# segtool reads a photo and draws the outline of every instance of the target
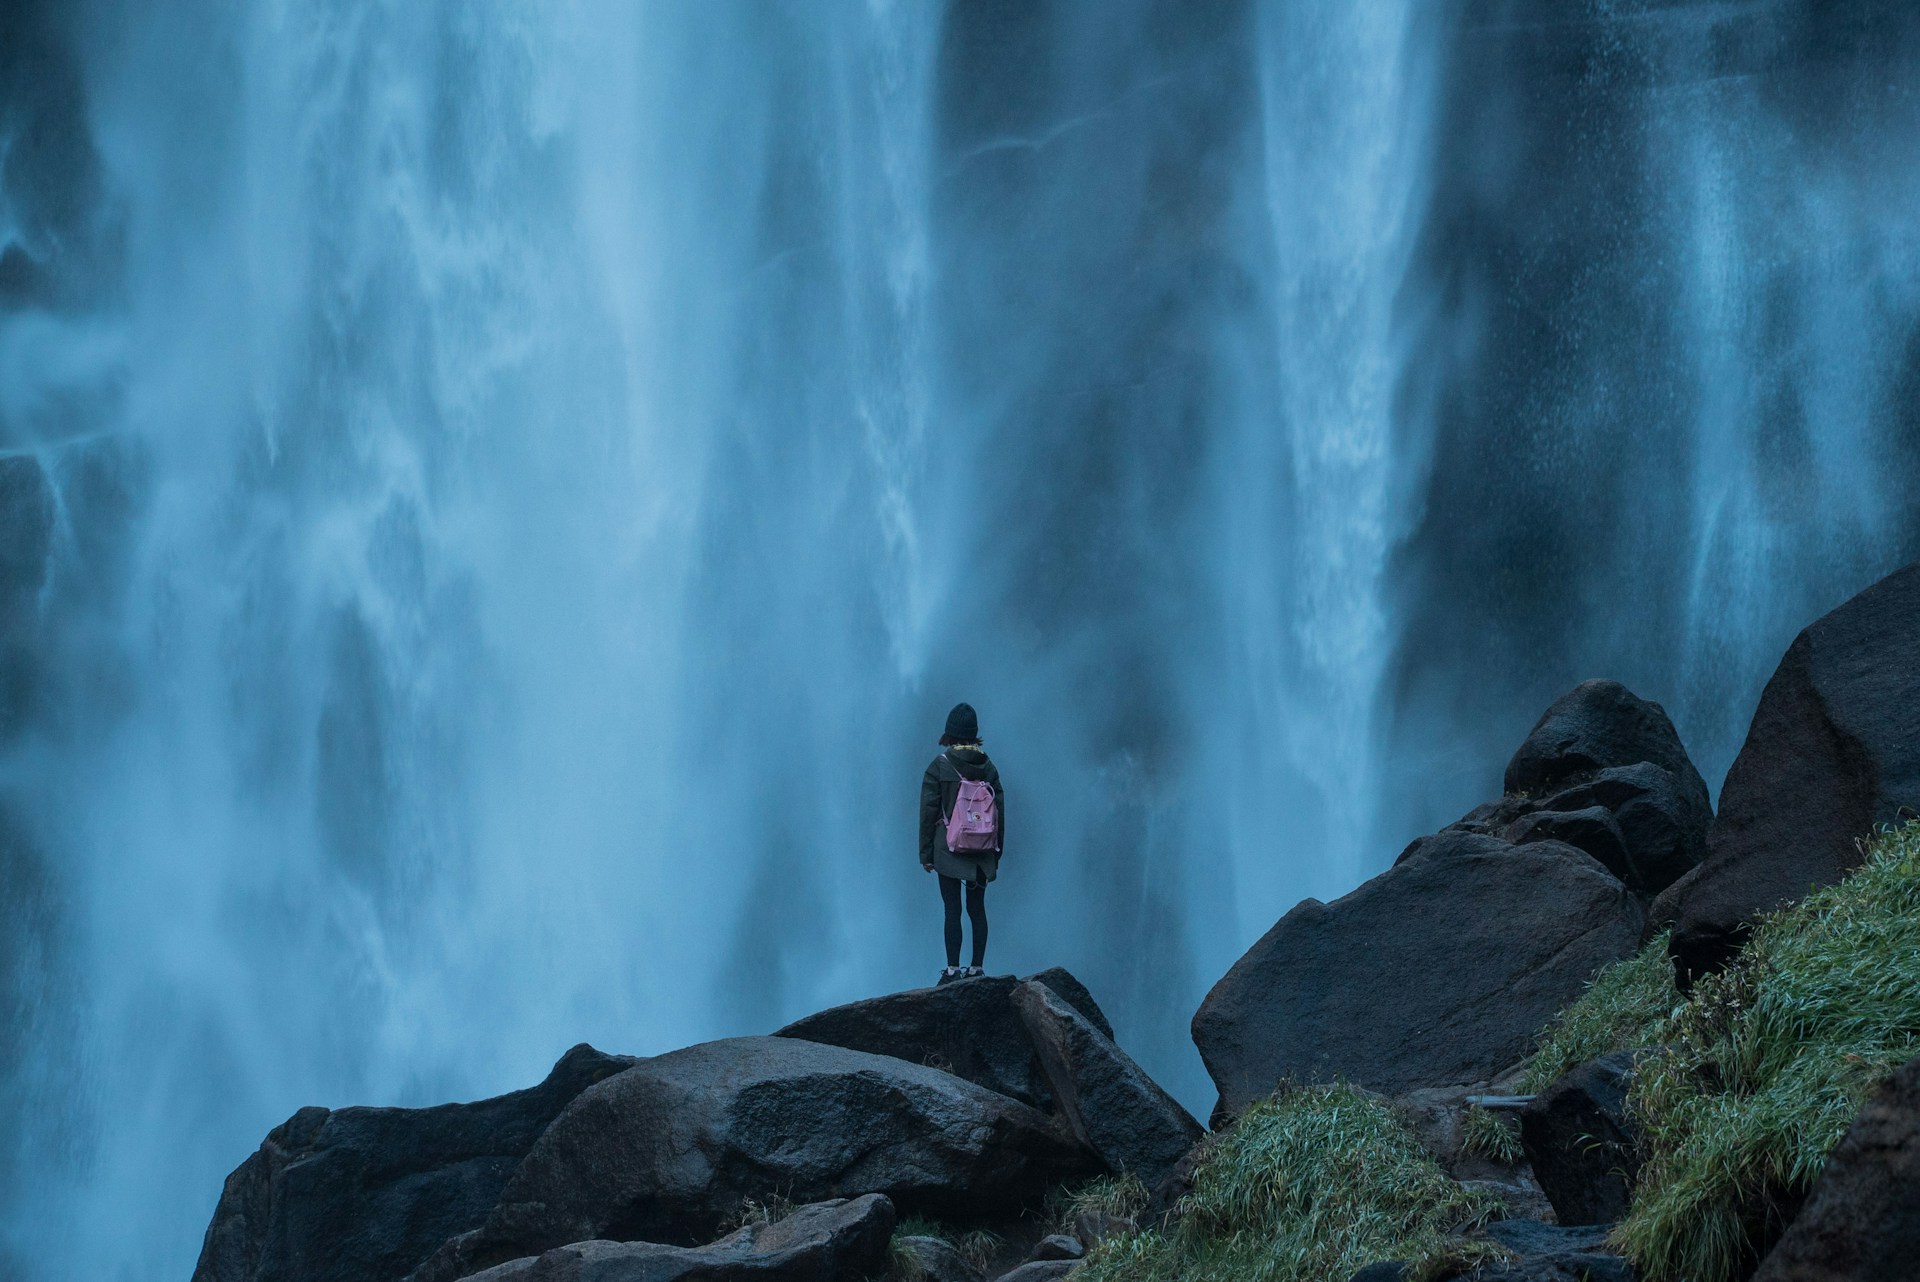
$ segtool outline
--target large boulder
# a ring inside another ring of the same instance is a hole
[[[1583,1225],[1610,1223],[1625,1216],[1640,1163],[1638,1133],[1627,1108],[1627,1094],[1633,1082],[1635,1061],[1641,1051],[1617,1052],[1579,1065],[1541,1091],[1521,1112],[1521,1138],[1535,1177],[1562,1224]]]
[[[1012,997],[1020,981],[1010,976],[984,976],[857,1001],[805,1017],[777,1031],[776,1035],[885,1055],[942,1069],[1030,1106],[1046,1108],[1051,1102],[1047,1081]],[[1055,968],[1032,978],[1047,985],[1089,1019],[1104,1027],[1106,1019],[1083,985],[1064,969]]]
[[[403,1278],[447,1239],[483,1224],[516,1167],[553,1120],[581,1092],[635,1063],[582,1045],[569,1050],[540,1085],[485,1101],[421,1108],[304,1108],[280,1126],[227,1179],[193,1275],[194,1282],[381,1282]]]
[[[1013,1000],[1037,1051],[1054,1096],[1076,1137],[1115,1173],[1132,1173],[1150,1188],[1165,1178],[1202,1136],[1201,1126],[1110,1039],[1047,985],[1028,981],[1017,988]]]
[[[1646,903],[1690,871],[1702,860],[1712,811],[1707,790],[1661,705],[1640,699],[1619,682],[1585,681],[1552,704],[1508,763],[1505,795],[1472,811],[1452,829],[1502,837],[1517,844],[1556,839],[1586,851],[1614,873]]]
[[[710,1042],[642,1061],[576,1097],[521,1162],[482,1229],[447,1243],[418,1274],[418,1282],[447,1282],[501,1262],[596,1238],[688,1245],[702,1241],[749,1199],[777,1196],[809,1202],[883,1192],[903,1210],[957,1222],[1035,1205],[1052,1184],[1096,1169],[1092,1159],[1055,1119],[936,1068],[794,1038],[749,1037]]]
[[[1708,792],[1662,705],[1639,698],[1623,685],[1611,680],[1588,680],[1573,688],[1550,705],[1510,760],[1503,779],[1506,793],[1545,796],[1566,784],[1608,768],[1650,762],[1668,771],[1690,793],[1705,801]]]
[[[1578,814],[1597,807],[1608,815],[1619,838],[1622,862],[1616,865],[1597,850],[1589,850],[1644,899],[1652,898],[1696,867],[1704,856],[1713,811],[1704,792],[1696,787],[1697,774],[1683,781],[1665,767],[1649,762],[1606,768],[1545,798],[1540,811],[1552,814]]]
[[[1192,1021],[1193,1038],[1220,1092],[1221,1115],[1233,1115],[1287,1079],[1303,1082],[1348,1081],[1386,1094],[1493,1078],[1525,1056],[1538,1029],[1576,997],[1596,970],[1635,951],[1644,916],[1633,894],[1592,858],[1558,842],[1544,841],[1517,847],[1492,836],[1453,832],[1416,847],[1391,869],[1330,904],[1308,899],[1289,912],[1216,983]]]
[[[1708,835],[1708,856],[1677,905],[1670,947],[1682,982],[1723,966],[1745,941],[1755,917],[1842,878],[1862,861],[1859,843],[1875,828],[1920,805],[1920,589],[1920,562],[1880,581],[1800,632],[1765,688],[1748,734],[1721,791],[1719,814]]]
[[[1828,1158],[1822,1174],[1796,1218],[1760,1266],[1752,1282],[1907,1282],[1920,1272],[1920,1059],[1900,1068],[1866,1104]]]
[[[476,1275],[475,1282],[820,1282],[824,1279],[875,1277],[885,1268],[896,1213],[884,1195],[866,1195],[860,1198],[807,1205],[778,1220],[750,1224],[710,1245],[692,1248],[652,1243],[597,1240],[569,1245],[532,1257],[504,1263]]]
[[[1045,984],[1083,1016],[1106,1037],[1115,1039],[1115,1033],[1108,1019],[1085,985],[1064,967],[1053,966],[1027,977],[1027,981]]]

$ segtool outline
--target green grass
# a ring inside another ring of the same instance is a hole
[[[796,1208],[796,1204],[782,1196],[775,1194],[762,1199],[744,1199],[731,1214],[723,1218],[717,1230],[717,1236],[725,1236],[749,1225],[771,1223],[791,1215]]]
[[[1544,1032],[1522,1087],[1535,1092],[1577,1064],[1622,1048],[1665,1048],[1644,1058],[1628,1102],[1642,1131],[1643,1164],[1630,1213],[1615,1230],[1614,1244],[1635,1262],[1645,1282],[1729,1282],[1751,1268],[1772,1219],[1811,1186],[1868,1092],[1898,1066],[1920,1053],[1920,822],[1878,833],[1857,873],[1759,922],[1750,944],[1724,973],[1701,980],[1684,1000],[1673,988],[1665,936],[1597,976],[1587,992]],[[1411,1282],[1421,1282],[1492,1248],[1463,1244],[1449,1234],[1490,1215],[1493,1202],[1448,1180],[1383,1100],[1351,1087],[1289,1087],[1248,1109],[1234,1128],[1210,1140],[1171,1227],[1112,1240],[1093,1250],[1078,1282],[1322,1282],[1386,1258],[1409,1261]],[[1503,1157],[1514,1138],[1500,1118],[1468,1115],[1469,1147]],[[1088,1187],[1089,1207],[1117,1190]]]
[[[1196,1169],[1193,1191],[1181,1202],[1173,1227],[1110,1240],[1093,1250],[1078,1282],[1313,1282],[1346,1277],[1370,1262],[1393,1259],[1412,1261],[1415,1281],[1492,1248],[1470,1248],[1448,1240],[1448,1232],[1480,1222],[1493,1212],[1492,1199],[1466,1191],[1446,1176],[1384,1100],[1350,1086],[1284,1088],[1248,1109],[1231,1129],[1211,1139]]]
[[[1725,972],[1702,979],[1685,999],[1674,990],[1665,935],[1598,975],[1587,992],[1548,1028],[1523,1078],[1523,1091],[1539,1091],[1571,1067],[1614,1050],[1666,1047],[1643,1060],[1628,1103],[1642,1131],[1643,1164],[1630,1213],[1615,1232],[1615,1244],[1633,1259],[1647,1282],[1724,1282],[1748,1269],[1783,1208],[1809,1188],[1871,1087],[1920,1050],[1920,823],[1876,834],[1864,865],[1844,882],[1816,892],[1758,923],[1751,943]]]
[[[1655,1045],[1665,1039],[1667,1026],[1682,1001],[1674,986],[1667,935],[1664,931],[1632,957],[1601,970],[1584,993],[1549,1026],[1523,1076],[1521,1088],[1524,1093],[1538,1093],[1573,1067],[1611,1052]]]
[[[1463,1147],[1468,1153],[1506,1164],[1513,1164],[1522,1160],[1525,1155],[1516,1119],[1504,1118],[1492,1111],[1475,1105],[1468,1108],[1466,1115]]]
[[[923,1282],[927,1276],[899,1244],[902,1237],[931,1237],[946,1242],[974,1267],[983,1269],[1005,1242],[998,1234],[982,1229],[961,1232],[930,1218],[916,1215],[900,1221],[893,1230],[889,1252],[890,1267],[886,1276],[894,1282]]]
[[[1057,1232],[1071,1233],[1078,1216],[1090,1213],[1135,1220],[1144,1212],[1150,1195],[1149,1191],[1136,1175],[1124,1174],[1117,1176],[1101,1176],[1074,1185],[1058,1187],[1049,1194],[1047,1205],[1047,1221]]]
[[[1617,1242],[1650,1282],[1724,1282],[1752,1263],[1757,1241],[1782,1202],[1807,1191],[1869,1091],[1895,1068],[1920,1052],[1920,823],[1879,833],[1863,866],[1850,877],[1762,920],[1747,948],[1725,972],[1702,980],[1650,1041],[1671,1049],[1644,1062],[1629,1101],[1642,1127],[1645,1161],[1631,1210],[1616,1232]]]

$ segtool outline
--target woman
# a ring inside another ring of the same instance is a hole
[[[919,841],[921,866],[929,873],[937,873],[945,911],[946,966],[938,982],[982,975],[988,931],[984,899],[987,883],[994,880],[1004,843],[1004,796],[997,769],[981,748],[976,712],[963,702],[951,710],[940,742],[944,749],[927,768],[922,785]],[[967,914],[972,928],[972,963],[963,970],[958,963],[963,932],[960,919],[963,884]],[[962,805],[963,783],[983,783],[987,789],[967,789],[968,804]]]

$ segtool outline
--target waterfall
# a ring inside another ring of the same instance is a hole
[[[1339,895],[1497,787],[1501,764],[1546,700],[1584,676],[1613,675],[1668,705],[1709,781],[1725,772],[1763,679],[1797,626],[1920,551],[1906,480],[1920,454],[1920,269],[1908,101],[1920,20],[1870,0],[1725,4],[1295,3],[409,3],[16,6],[0,36],[0,1006],[12,1055],[0,1067],[0,1272],[40,1277],[184,1277],[224,1175],[297,1106],[466,1099],[529,1084],[574,1041],[635,1054],[771,1027],[830,1003],[928,982],[938,965],[938,897],[912,860],[915,791],[949,705],[970,700],[1009,785],[1010,854],[992,893],[994,970],[1075,969],[1148,1069],[1203,1114],[1210,1097],[1184,1025],[1207,985],[1299,897]]]

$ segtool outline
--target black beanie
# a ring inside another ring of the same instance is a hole
[[[978,722],[976,712],[970,704],[960,703],[951,710],[947,718],[944,733],[941,739],[941,744],[972,743],[979,742]]]

